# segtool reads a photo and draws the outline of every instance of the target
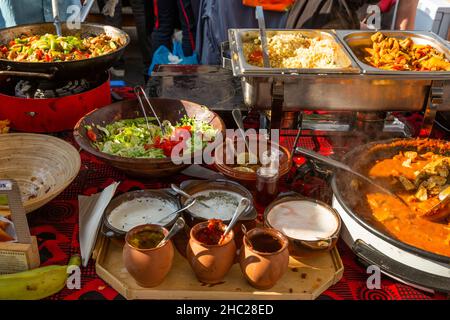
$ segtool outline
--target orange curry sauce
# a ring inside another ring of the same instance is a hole
[[[403,162],[408,159],[401,153],[390,159],[379,160],[369,171],[370,177],[385,185],[387,182],[392,190],[408,203],[409,208],[399,200],[389,195],[377,192],[373,190],[367,194],[367,200],[374,216],[390,233],[400,240],[410,245],[441,255],[450,257],[450,220],[444,218],[439,221],[431,221],[421,216],[422,212],[426,211],[439,201],[437,196],[429,197],[428,200],[421,202],[414,197],[415,191],[408,192],[401,185],[396,178],[401,175],[412,181],[415,179],[415,172],[420,170],[426,165],[432,161],[432,155],[436,160],[436,155],[428,154],[423,155],[409,166],[405,166]],[[449,205],[441,210],[450,210]]]

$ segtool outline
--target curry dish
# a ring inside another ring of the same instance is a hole
[[[390,188],[406,202],[408,206],[392,196],[371,190],[367,194],[367,201],[374,217],[379,222],[392,234],[402,241],[416,247],[438,254],[450,257],[450,205],[444,205],[431,214],[430,209],[435,205],[439,203],[442,198],[450,192],[450,173],[450,158],[429,152],[421,154],[412,151],[400,152],[400,153],[389,159],[379,160],[369,171],[370,177],[383,184],[388,184]]]

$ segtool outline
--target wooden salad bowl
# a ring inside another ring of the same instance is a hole
[[[80,120],[75,127],[74,132],[74,136],[76,141],[82,149],[108,163],[112,166],[132,176],[145,177],[163,177],[172,175],[186,168],[189,164],[175,164],[169,157],[161,159],[137,158],[130,158],[112,155],[100,151],[95,147],[87,136],[86,124],[91,126],[96,134],[101,135],[101,132],[96,128],[97,124],[103,127],[111,123],[124,119],[132,119],[144,116],[137,100],[128,100],[115,103],[100,109],[97,109],[89,113]],[[217,114],[206,107],[192,102],[176,99],[154,98],[149,98],[151,103],[161,121],[169,120],[173,125],[185,115],[210,123],[218,132],[225,133],[225,125],[223,121]],[[151,111],[147,106],[147,113]]]

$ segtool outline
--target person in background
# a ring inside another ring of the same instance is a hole
[[[53,22],[52,1],[50,0],[43,0],[39,1],[33,0],[0,0],[0,28],[11,27],[19,25],[28,24],[47,22]],[[59,0],[59,16],[62,21],[66,21],[68,17],[67,8],[71,5],[81,6],[84,1],[78,0]]]
[[[386,14],[395,8],[396,2],[398,1],[398,9],[396,19],[394,26],[394,30],[413,30],[415,26],[415,22],[417,9],[419,0],[381,0],[378,4],[381,10],[382,14]]]
[[[152,60],[152,45],[151,41],[154,23],[153,0],[129,0],[132,9],[137,31],[139,45],[143,60],[143,73],[146,74],[146,70],[148,70]],[[122,28],[122,7],[123,5],[122,0],[97,0],[100,9],[105,17],[104,23],[118,28]],[[123,61],[114,67],[113,74],[114,72],[118,75],[124,73],[120,71],[118,73],[116,69],[120,69],[124,68]]]
[[[194,13],[191,0],[154,0],[154,5],[155,23],[152,38],[152,45],[155,51],[162,45],[166,46],[170,51],[172,48],[172,37],[177,26],[177,25],[181,25],[182,35],[182,48],[185,56],[189,56],[193,55],[195,48],[195,36],[196,22],[194,17]]]
[[[380,0],[317,0],[313,1],[303,0],[296,0],[290,11],[286,26],[287,28],[296,29],[360,29],[362,19],[359,17],[358,13],[363,6],[371,4],[375,4]]]
[[[242,0],[200,0],[199,5],[198,22],[196,34],[196,50],[200,60],[201,64],[221,65],[221,53],[220,44],[228,39],[228,29],[233,28],[258,28],[258,23],[255,17],[255,5],[261,3],[261,0],[254,1]],[[280,11],[265,11],[265,20],[267,28],[284,28],[286,22],[288,6]],[[279,3],[284,1],[276,0]]]

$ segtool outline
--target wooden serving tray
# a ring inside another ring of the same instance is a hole
[[[248,300],[252,299],[285,300],[312,300],[316,298],[328,288],[338,282],[342,277],[344,268],[339,254],[336,248],[329,252],[320,253],[310,257],[299,260],[290,257],[289,269],[276,285],[268,290],[258,290],[249,285],[241,272],[239,264],[235,263],[222,284],[208,285],[198,281],[186,259],[176,249],[172,269],[162,284],[154,288],[144,288],[139,286],[125,269],[122,260],[122,246],[103,237],[98,241],[97,250],[93,253],[96,257],[96,274],[127,299],[191,299],[208,300],[243,299]]]

